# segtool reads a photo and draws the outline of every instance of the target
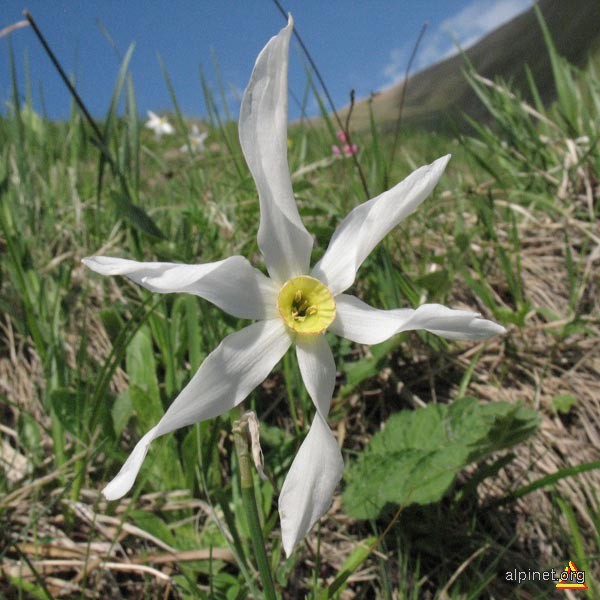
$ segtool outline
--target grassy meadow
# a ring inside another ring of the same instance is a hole
[[[286,472],[312,421],[313,409],[291,352],[243,404],[258,414],[267,480],[255,477],[255,493],[275,587],[282,598],[343,599],[596,598],[600,593],[600,276],[600,146],[600,76],[592,64],[580,72],[559,58],[548,39],[558,100],[544,108],[532,79],[528,104],[506,86],[469,73],[469,81],[489,112],[488,122],[472,122],[469,134],[381,131],[375,121],[352,138],[359,147],[357,162],[331,154],[338,126],[332,117],[296,122],[289,129],[289,164],[300,213],[321,254],[337,224],[352,207],[394,185],[414,169],[447,153],[454,155],[438,187],[421,208],[388,236],[363,266],[352,292],[378,308],[413,307],[428,301],[477,311],[507,327],[507,335],[479,342],[450,342],[426,333],[405,333],[374,347],[361,346],[330,336],[339,373],[329,419],[347,467],[331,509],[288,560],[281,547],[277,499]],[[262,588],[242,502],[232,427],[238,411],[179,431],[154,441],[133,491],[120,501],[106,502],[98,491],[115,475],[138,439],[154,424],[220,339],[245,324],[194,296],[153,294],[125,279],[99,277],[80,264],[84,256],[102,254],[149,261],[209,262],[239,253],[263,270],[256,242],[259,200],[239,146],[234,106],[225,111],[219,91],[199,83],[210,110],[200,128],[209,132],[205,151],[179,151],[189,140],[190,120],[181,114],[166,72],[176,133],[157,141],[139,118],[127,54],[116,80],[112,104],[93,130],[74,102],[68,122],[50,122],[32,110],[28,82],[15,82],[10,110],[0,122],[0,598],[34,598],[262,598]],[[586,574],[587,591],[557,591],[552,581],[507,581],[507,571],[563,571],[570,559]],[[313,79],[307,75],[307,92],[317,93]]]

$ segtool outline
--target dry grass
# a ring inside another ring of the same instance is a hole
[[[401,352],[379,376],[343,402],[347,411],[335,430],[340,443],[349,448],[360,448],[399,402],[420,405],[420,397],[434,396],[438,401],[451,400],[457,388],[453,372],[464,373],[476,353],[481,352],[467,392],[490,401],[522,402],[539,410],[544,420],[537,435],[527,444],[520,447],[514,461],[480,491],[482,504],[545,475],[600,458],[600,335],[597,252],[583,253],[583,248],[598,248],[585,240],[600,238],[600,228],[570,219],[560,224],[540,217],[520,223],[522,276],[525,295],[561,317],[551,322],[534,311],[527,316],[525,328],[512,327],[504,338],[462,348],[440,362],[414,336],[410,354]],[[180,552],[122,518],[131,501],[126,499],[116,507],[115,516],[109,516],[97,490],[84,489],[77,503],[69,501],[63,478],[78,457],[72,457],[61,471],[45,472],[46,460],[34,466],[19,442],[14,424],[26,414],[49,430],[49,418],[37,399],[44,383],[37,358],[29,341],[18,337],[7,320],[1,332],[5,350],[0,361],[0,387],[12,403],[4,406],[1,450],[2,467],[14,490],[0,500],[5,541],[9,544],[1,568],[4,581],[17,577],[43,584],[53,598],[73,597],[83,592],[85,597],[124,597],[177,598],[171,579],[185,561],[216,560],[235,566],[235,560],[229,548]],[[595,529],[589,511],[599,511],[598,498],[589,492],[600,488],[600,472],[592,471],[558,481],[554,489],[536,491],[506,508],[515,524],[522,557],[535,556],[541,564],[555,565],[564,560],[563,540],[556,536],[557,511],[552,497],[558,492],[574,509],[583,532]],[[339,496],[320,528],[320,574],[325,581],[333,579],[356,544],[357,524],[344,515]],[[135,507],[151,513],[188,509],[196,512],[199,523],[215,517],[210,506],[184,492],[140,496]],[[566,230],[573,259],[586,273],[584,286],[579,290],[575,310],[585,325],[586,333],[558,334],[571,319],[564,236]],[[303,549],[303,568],[294,573],[289,589],[301,590],[316,561],[316,533],[312,533]],[[111,344],[97,315],[87,314],[91,342],[98,357],[107,357]],[[344,598],[352,598],[362,582],[377,579],[376,556],[353,574]],[[577,396],[576,403],[566,415],[555,412],[552,399],[562,393]],[[113,380],[114,392],[126,388],[127,380],[120,370]],[[49,434],[38,441],[43,455],[53,452]],[[500,298],[503,294],[500,280],[491,283]],[[118,299],[119,288],[110,284],[109,296]],[[475,300],[457,295],[456,302],[468,304]],[[97,289],[99,307],[106,292]]]

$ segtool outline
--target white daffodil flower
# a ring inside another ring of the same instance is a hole
[[[174,127],[169,123],[167,117],[160,117],[151,111],[147,111],[148,119],[144,126],[148,128],[154,132],[157,139],[161,139],[162,135],[172,135],[175,131]]]
[[[194,123],[189,139],[192,150],[196,152],[201,152],[205,150],[205,141],[208,135],[208,132],[204,132],[200,133],[198,127]],[[179,148],[181,153],[185,153],[189,151],[187,143]]]
[[[419,207],[437,183],[450,157],[446,156],[420,168],[390,190],[354,208],[338,226],[322,259],[310,269],[313,239],[301,221],[292,190],[287,159],[287,86],[288,52],[293,23],[291,16],[287,26],[271,39],[259,55],[242,100],[239,127],[240,144],[257,187],[260,206],[258,244],[265,261],[268,277],[252,266],[246,258],[235,256],[209,264],[191,265],[144,262],[98,256],[82,259],[89,268],[104,275],[122,275],[156,293],[184,292],[205,298],[233,316],[258,321],[226,337],[204,362],[155,427],[143,436],[115,478],[102,490],[109,501],[122,497],[132,486],[152,440],[174,430],[227,412],[246,398],[265,378],[294,343],[301,375],[316,409],[315,417],[287,475],[279,499],[283,546],[287,556],[329,507],[344,466],[341,451],[326,421],[335,385],[336,365],[324,334],[325,330],[362,344],[377,344],[402,331],[423,329],[449,339],[478,339],[505,332],[504,328],[469,311],[455,310],[436,304],[426,304],[414,309],[379,310],[344,292],[352,284],[363,261],[388,232]]]

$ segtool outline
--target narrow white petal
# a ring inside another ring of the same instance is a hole
[[[329,345],[324,335],[305,335],[297,334],[296,339],[296,351],[299,367],[305,386],[317,409],[325,419],[329,412],[329,408],[335,385],[336,373],[336,365]]]
[[[307,534],[316,522],[330,507],[334,491],[341,477],[343,466],[343,460],[338,445],[327,424],[317,411],[310,429],[295,458],[285,480],[279,499],[279,510],[281,522],[283,545],[286,555],[290,556],[298,542]]]
[[[149,445],[157,436],[156,431],[156,426],[141,438],[117,475],[105,487],[102,491],[103,496],[110,501],[118,499],[125,495],[131,489],[148,451]]]
[[[217,262],[195,265],[155,262],[139,262],[125,259],[101,256],[93,256],[81,260],[87,267],[103,275],[122,275],[154,292],[163,293],[183,292],[199,296],[211,302],[228,313],[241,318],[258,319],[273,318],[277,317],[276,301],[278,290],[274,283],[254,267],[243,256],[234,256]]]
[[[229,410],[244,400],[249,393],[266,378],[272,369],[285,353],[291,344],[291,337],[280,319],[255,323],[226,337],[212,353],[207,357],[191,380],[174,401],[158,424],[142,437],[117,475],[102,492],[108,500],[116,499],[127,493],[133,484],[145,457],[150,443],[158,437],[179,428],[217,416]]]
[[[336,297],[336,318],[329,331],[358,343],[369,344],[376,344],[384,341],[396,334],[405,331],[422,329],[448,339],[464,340],[484,338],[505,333],[505,329],[494,322],[484,319],[478,313],[453,309],[437,304],[424,304],[415,309],[404,309],[382,310],[371,307],[354,296],[342,294]]]
[[[270,275],[280,284],[294,276],[307,274],[313,241],[300,219],[293,194],[287,158],[287,82],[289,42],[293,27],[291,16],[288,25],[269,41],[258,57],[242,100],[239,122],[239,136],[242,149],[258,190],[261,214],[258,235],[258,245],[265,258],[265,262]]]
[[[336,230],[322,259],[314,267],[310,275],[323,281],[335,295],[347,289],[353,282],[360,266],[376,245],[384,238],[387,233],[418,208],[434,188],[442,174],[450,157],[446,155],[433,163],[419,168],[393,188],[353,209],[344,219]]]
[[[324,335],[305,336],[297,335],[297,355],[300,369],[305,385],[317,409],[311,428],[296,456],[285,480],[279,499],[279,506],[284,550],[288,557],[297,544],[310,530],[316,522],[330,507],[334,491],[342,475],[343,461],[338,445],[329,428],[326,421],[335,384],[336,366],[330,349]]]

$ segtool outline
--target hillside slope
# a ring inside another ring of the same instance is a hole
[[[544,101],[553,100],[554,89],[549,59],[535,11],[531,8],[490,33],[465,52],[478,73],[492,79],[499,77],[510,81],[526,94],[528,88],[524,64],[529,65]],[[464,121],[460,116],[463,112],[475,118],[485,118],[485,109],[464,78],[464,56],[456,55],[411,76],[408,85],[403,116],[404,126],[437,128],[453,120]],[[539,5],[560,54],[576,65],[582,65],[592,50],[600,46],[600,0],[540,0]],[[384,129],[392,128],[397,117],[402,90],[401,83],[379,93],[371,100],[376,120]],[[369,127],[369,98],[355,103],[352,121],[352,129],[363,130]],[[340,113],[346,114],[347,106]]]

